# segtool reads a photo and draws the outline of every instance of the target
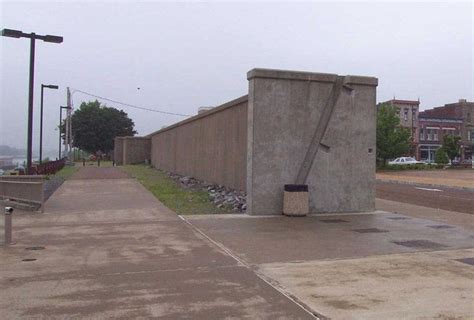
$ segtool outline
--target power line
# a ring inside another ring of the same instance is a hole
[[[97,95],[77,89],[72,88],[74,92],[79,92],[99,99],[104,100],[122,105],[133,108],[148,111],[165,114],[172,115],[187,117],[190,117],[191,115],[176,113],[158,110],[139,106],[126,103],[111,99]]]

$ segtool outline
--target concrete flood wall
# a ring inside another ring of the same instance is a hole
[[[151,156],[151,139],[148,137],[133,137],[116,137],[114,140],[114,160],[117,165],[138,164],[143,163],[150,160]]]
[[[243,96],[213,109],[158,131],[150,135],[151,139],[151,164],[157,168],[187,176],[191,176],[201,180],[230,187],[239,190],[245,190],[246,184],[246,175],[247,127],[247,96]]]
[[[238,190],[247,191],[247,213],[257,215],[282,214],[284,184],[305,184],[309,185],[310,212],[349,212],[375,210],[376,89],[377,78],[368,77],[262,69],[253,69],[247,75],[249,82],[249,94],[242,97],[158,131],[149,135],[151,164],[157,168],[206,181],[227,186]],[[128,154],[125,144],[118,142],[115,152]]]
[[[38,206],[40,211],[44,212],[44,190],[43,185],[46,177],[42,175],[29,175],[17,176],[13,175],[9,176],[0,176],[0,200],[5,201],[9,201],[5,204],[12,206],[22,208],[21,204],[34,205]]]
[[[114,159],[113,159],[116,165],[123,165],[123,137],[115,137],[114,140],[114,151],[113,155]]]
[[[313,161],[310,163],[307,178],[298,182],[309,185],[310,212],[342,212],[375,210],[375,173],[376,91],[377,79],[370,77],[347,76],[341,79],[344,84],[331,112],[327,113],[328,117],[327,127],[321,126],[321,119],[331,104],[331,95],[338,76],[334,74],[327,74],[257,69],[248,72],[249,88],[247,168],[247,209],[250,214],[280,214],[282,210],[284,185],[297,183],[297,178],[316,132],[319,130],[320,138],[315,145],[319,146]]]

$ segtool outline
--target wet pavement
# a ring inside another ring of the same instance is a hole
[[[220,219],[211,217],[208,219],[187,217],[195,226],[213,239],[221,243],[250,263],[290,262],[303,260],[342,259],[421,251],[469,248],[473,247],[473,239],[474,233],[457,226],[450,226],[446,229],[433,228],[433,226],[445,225],[430,220],[415,218],[387,212],[377,212],[372,214],[358,214],[316,215],[298,218],[285,217],[251,218]],[[407,241],[430,241],[426,243],[403,244]]]
[[[257,272],[276,287],[287,293],[316,314],[333,319],[472,319],[474,314],[474,268],[468,262],[474,259],[474,232],[455,225],[393,213],[380,211],[369,214],[341,214],[315,215],[302,218],[277,217],[219,216],[186,216],[192,225]]]
[[[474,315],[474,267],[469,262],[474,261],[474,228],[464,228],[463,223],[473,215],[443,211],[437,222],[428,218],[430,209],[400,204],[400,209],[409,211],[416,207],[416,216],[379,211],[371,213],[313,215],[302,218],[275,216],[253,217],[240,214],[218,215],[178,216],[159,202],[135,180],[127,178],[119,169],[85,167],[62,185],[46,204],[45,214],[16,213],[14,217],[14,246],[0,247],[0,308],[4,318],[44,318],[53,319],[76,318],[98,319],[109,318],[216,319],[309,319],[314,318],[353,319],[471,319]],[[449,214],[465,215],[456,219],[456,223],[450,224]],[[397,203],[390,202],[383,205],[397,207]]]
[[[474,231],[474,215],[459,212],[440,209],[406,203],[383,199],[376,199],[376,208],[379,210],[391,212],[396,212],[407,215],[411,217],[426,219],[435,222],[458,226],[467,230]]]

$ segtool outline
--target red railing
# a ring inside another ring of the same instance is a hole
[[[49,175],[54,174],[60,170],[65,166],[65,159],[59,159],[61,160],[51,161],[37,165],[32,166],[31,174],[38,175]]]

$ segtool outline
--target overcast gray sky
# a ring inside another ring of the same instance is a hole
[[[61,90],[50,90],[45,93],[44,145],[46,149],[57,149],[57,127],[59,116],[59,105],[65,105],[67,86],[140,106],[187,114],[195,114],[199,106],[218,105],[247,93],[246,71],[256,67],[374,76],[379,78],[378,101],[388,100],[394,96],[401,99],[420,99],[423,110],[462,99],[474,100],[473,29],[473,5],[471,1],[450,3],[368,2],[244,3],[98,2],[15,2],[1,1],[1,28],[64,36],[64,42],[59,45],[38,41],[36,48],[35,107],[34,149],[38,147],[40,84],[58,84]],[[0,144],[26,148],[26,137],[29,43],[27,39],[1,38],[0,43],[1,67],[0,118]],[[106,103],[124,109],[134,121],[139,134],[149,133],[184,118],[137,110]],[[73,96],[75,108],[83,101],[93,99],[76,92]]]

